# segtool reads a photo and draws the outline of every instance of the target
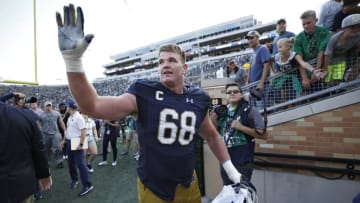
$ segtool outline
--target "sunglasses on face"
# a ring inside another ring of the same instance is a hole
[[[238,90],[230,90],[225,92],[227,93],[226,94],[230,95],[233,94],[237,94],[241,92]]]

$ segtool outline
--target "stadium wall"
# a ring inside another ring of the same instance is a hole
[[[256,154],[255,158],[256,168],[254,175],[253,182],[259,191],[260,202],[350,202],[352,196],[356,195],[355,185],[360,188],[359,176],[360,158],[360,90],[354,90],[338,96],[311,103],[278,113],[269,115],[268,131],[272,136],[266,140],[256,140]],[[206,196],[215,197],[221,189],[221,179],[219,173],[219,164],[205,143],[204,148],[204,162],[205,186]],[[212,98],[220,98],[224,100],[224,86],[205,88]],[[300,197],[301,201],[290,201],[298,198],[301,194],[307,194]],[[313,186],[317,186],[316,190],[312,191]],[[261,156],[265,154],[274,156]],[[285,190],[289,194],[283,194]],[[284,195],[282,199],[278,196]],[[260,163],[268,163],[263,165]]]

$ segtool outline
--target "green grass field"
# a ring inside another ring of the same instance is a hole
[[[118,138],[118,156],[117,161],[118,163],[116,167],[111,166],[112,156],[112,152],[109,153],[107,159],[109,165],[100,167],[96,166],[98,162],[102,161],[102,156],[100,155],[94,160],[93,165],[95,172],[90,175],[90,181],[94,184],[94,189],[88,194],[82,197],[78,196],[82,186],[80,182],[76,189],[70,189],[70,178],[66,159],[64,162],[64,168],[56,170],[53,158],[51,158],[51,173],[53,181],[53,186],[49,191],[43,192],[43,199],[35,201],[41,203],[53,203],[57,202],[66,203],[110,203],[114,202],[121,203],[136,203],[137,199],[136,180],[137,176],[136,171],[136,161],[132,158],[133,150],[126,156],[122,156],[119,154],[125,150],[125,145],[121,144]],[[99,154],[102,150],[100,141],[99,141],[98,146]]]

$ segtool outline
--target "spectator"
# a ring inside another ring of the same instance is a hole
[[[304,59],[305,61],[310,62],[311,60],[315,61],[313,66],[317,69],[322,69],[323,65],[324,53],[325,50],[330,37],[330,34],[328,29],[324,27],[316,26],[316,12],[312,10],[309,10],[302,13],[300,17],[303,27],[304,31],[300,32],[295,38],[294,45],[294,51]],[[302,85],[309,93],[323,89],[323,83],[316,78],[311,76],[313,75],[309,70],[305,70],[300,64],[300,72]]]
[[[104,135],[102,141],[103,141],[102,145],[102,149],[103,153],[102,156],[103,156],[103,160],[97,164],[99,165],[97,166],[104,166],[108,164],[107,160],[108,146],[110,140],[110,142],[113,154],[113,159],[112,166],[116,166],[117,164],[117,151],[118,153],[117,146],[117,137],[119,137],[119,130],[120,125],[118,120],[114,120],[108,121],[110,120],[105,120],[104,123],[105,130]]]
[[[126,133],[125,131],[128,124],[127,123],[127,119],[125,118],[121,118],[119,121],[121,133],[121,144],[126,144]]]
[[[243,64],[243,67],[247,74],[249,73],[250,68],[250,64],[246,62],[246,63]]]
[[[67,121],[70,115],[67,111],[67,107],[65,103],[64,102],[60,102],[58,106],[58,110],[61,116],[61,118],[64,124],[65,124],[65,129],[66,127]],[[67,147],[67,143],[65,142],[64,142],[62,147],[63,159],[67,159],[68,157]],[[59,121],[58,123],[58,128],[61,134],[62,140],[66,139],[65,138],[65,131],[61,128],[60,123]]]
[[[325,52],[325,57],[324,68],[326,76],[324,81],[327,87],[330,87],[338,84],[344,80],[344,74],[347,69],[347,65],[355,65],[347,63],[347,56],[350,50],[360,50],[360,14],[352,14],[343,19],[342,24],[342,30],[333,35],[330,39]]]
[[[98,153],[97,146],[96,142],[99,140],[98,135],[98,133],[96,129],[96,125],[93,119],[89,118],[89,116],[83,113],[82,114],[82,115],[85,121],[86,131],[86,136],[88,144],[88,148],[89,149],[85,150],[86,161],[88,169],[89,172],[92,173],[94,172],[94,168],[92,167],[92,163],[93,161],[96,157]]]
[[[95,119],[96,128],[98,135],[98,137],[100,140],[102,136],[101,129],[103,123],[102,119]]]
[[[52,182],[48,161],[42,141],[41,133],[37,124],[33,118],[30,111],[26,111],[6,104],[0,101],[0,156],[0,162],[2,163],[0,167],[0,202],[32,202],[33,198],[35,182],[39,181],[39,188],[42,190],[46,190],[50,189]]]
[[[344,18],[350,14],[348,13],[347,12],[346,8],[343,4],[342,6],[342,9],[338,12],[336,13],[334,17],[334,21],[330,29],[330,32],[331,30],[332,34],[334,34],[341,30],[341,23]]]
[[[79,176],[80,174],[80,179],[83,186],[82,190],[79,194],[79,196],[83,196],[87,194],[94,188],[93,184],[89,180],[88,168],[87,168],[84,154],[84,150],[83,148],[86,141],[86,127],[84,118],[80,114],[77,110],[77,106],[74,101],[70,100],[68,103],[68,111],[70,115],[67,123],[66,138],[69,156],[68,159],[68,164],[71,181],[70,187],[73,189],[76,188],[79,182]],[[74,140],[79,140],[77,144]]]
[[[136,139],[136,128],[135,119],[132,115],[128,115],[126,118],[127,122],[126,121],[127,125],[126,142],[126,151],[120,154],[122,155],[126,155],[130,152],[131,142],[135,137]],[[135,147],[137,147],[136,152],[134,155],[135,156],[138,151],[138,146]]]
[[[240,69],[237,65],[234,60],[231,60],[227,66],[226,73],[227,77],[234,80],[236,82],[243,86],[247,84],[247,72],[241,67]]]
[[[56,167],[59,168],[63,168],[63,158],[61,142],[62,138],[61,139],[61,134],[58,127],[58,122],[63,131],[67,130],[66,129],[65,125],[61,117],[60,113],[52,109],[52,104],[50,101],[46,101],[48,102],[45,102],[45,111],[40,114],[40,119],[41,129],[45,145],[45,149],[47,150],[48,155],[53,154],[56,162]]]
[[[316,70],[308,63],[303,60],[302,57],[292,50],[292,43],[291,39],[283,38],[278,41],[277,44],[279,52],[275,56],[275,69],[277,73],[282,73],[284,74],[276,78],[272,81],[273,89],[276,90],[280,90],[281,98],[281,102],[284,102],[288,100],[293,99],[298,96],[302,93],[302,89],[301,84],[298,78],[298,69],[294,69],[301,66],[312,72],[314,74],[319,78],[320,76],[323,77],[320,73],[321,70],[318,69]]]
[[[342,23],[343,19],[349,15],[353,14],[360,13],[360,9],[358,6],[358,5],[360,1],[358,0],[349,0],[347,1],[343,1],[342,9],[336,13],[334,17],[334,21],[331,27],[332,34],[334,34],[341,30],[342,28]]]
[[[26,99],[26,97],[24,93],[18,92],[13,92],[9,93],[0,97],[0,101],[5,102],[10,99],[13,98],[14,98],[14,100],[12,104],[16,107],[22,109],[26,111],[30,111],[31,112],[30,115],[32,115],[33,119],[38,123],[39,126],[39,116],[26,106],[26,103],[29,103],[34,100],[32,99]]]
[[[30,102],[30,108],[33,112],[39,116],[43,111],[42,109],[38,107],[37,98],[35,97],[31,97]]]
[[[281,19],[277,21],[277,25],[276,30],[278,35],[274,38],[272,45],[272,56],[275,56],[278,52],[278,51],[277,43],[280,39],[287,38],[291,40],[295,37],[295,34],[293,32],[287,31],[287,23],[285,19]]]
[[[38,120],[36,121],[39,127],[41,128],[40,117],[40,116],[43,112],[43,110],[38,107],[37,98],[35,97],[31,97],[30,100],[30,110],[36,114],[38,116]],[[35,200],[38,200],[43,198],[43,196],[41,192],[40,187],[37,181],[36,185],[36,189],[34,195]]]
[[[360,9],[359,4],[360,4],[360,0],[343,0],[343,5],[348,6],[347,9],[348,13],[354,14],[359,13],[360,13]]]
[[[254,51],[250,60],[250,64],[249,83],[259,82],[258,83],[256,87],[256,88],[259,93],[263,98],[266,93],[266,90],[268,83],[266,80],[269,75],[270,71],[270,62],[271,58],[270,53],[267,47],[260,45],[260,40],[259,42],[260,35],[257,31],[253,30],[248,32],[245,38],[248,40],[249,45],[253,50]],[[255,102],[255,106],[260,109],[265,107],[265,103],[263,99],[260,100]]]
[[[243,97],[243,94],[240,86],[236,82],[225,85],[227,104],[225,113],[221,113],[215,110],[211,112],[211,119],[226,144],[230,157],[236,168],[245,178],[243,179],[250,181],[252,176],[254,156],[255,146],[255,138],[265,139],[267,136],[266,127],[263,119],[260,113],[256,108],[251,106]],[[224,185],[228,185],[232,183],[227,176],[225,171],[221,167],[221,175]]]
[[[340,11],[342,10],[342,0],[328,0],[322,5],[320,9],[319,18],[316,24],[316,25],[325,27],[329,29],[330,30],[333,24],[335,15]]]

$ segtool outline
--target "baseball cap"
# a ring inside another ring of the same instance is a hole
[[[48,106],[52,106],[52,105],[51,101],[46,101],[45,103],[45,107]]]
[[[250,68],[250,64],[249,63],[245,63],[243,66],[243,67],[245,70],[249,70]]]
[[[251,30],[253,31],[249,31],[245,37],[247,39],[251,37],[255,37],[259,38],[260,36],[259,32],[255,31],[257,30]]]
[[[28,98],[28,103],[36,103],[37,102],[37,98],[33,96],[32,97],[31,96],[29,100]]]
[[[228,64],[228,65],[233,64],[235,64],[236,67],[237,65],[236,63],[235,60],[231,60]]]
[[[69,100],[67,104],[68,107],[73,109],[77,109],[77,106],[74,100]]]
[[[342,20],[342,28],[346,28],[351,26],[358,25],[360,24],[360,14],[354,14],[350,15],[346,17]]]
[[[286,20],[282,18],[283,19],[279,19],[277,22],[277,24],[279,24],[284,23],[285,25],[286,21]]]

